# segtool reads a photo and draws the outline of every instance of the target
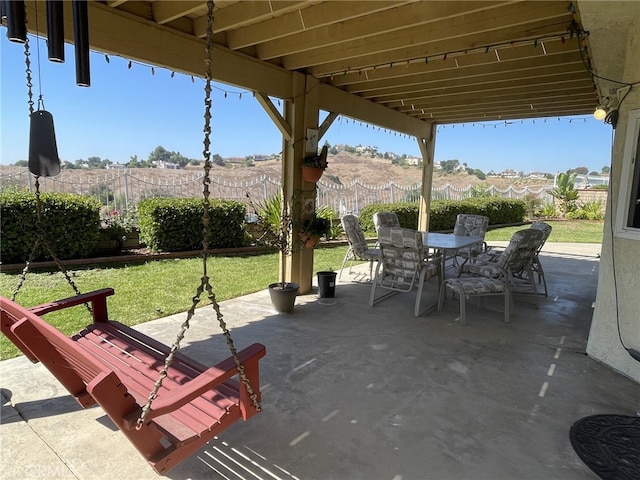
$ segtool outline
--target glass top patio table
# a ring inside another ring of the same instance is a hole
[[[421,232],[424,246],[427,251],[431,249],[435,250],[437,256],[440,253],[441,269],[443,277],[446,269],[446,260],[455,256],[457,252],[468,247],[470,253],[470,247],[475,244],[482,244],[485,238],[478,236],[469,236],[448,234],[425,232]],[[427,252],[427,258],[431,257]]]
[[[453,251],[457,251],[475,244],[480,244],[484,241],[483,237],[477,236],[470,236],[447,234],[427,232],[421,232],[423,240],[423,247],[438,250]]]

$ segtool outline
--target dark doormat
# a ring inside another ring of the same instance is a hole
[[[582,418],[573,424],[570,430],[570,441],[575,451],[585,464],[603,480],[640,480],[640,417],[601,414]]]

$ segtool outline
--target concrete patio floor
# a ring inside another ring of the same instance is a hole
[[[355,275],[343,274],[334,299],[319,299],[317,294],[299,296],[293,313],[279,315],[273,312],[266,290],[222,303],[222,309],[238,349],[257,341],[267,347],[267,356],[260,362],[264,412],[246,423],[239,421],[210,444],[166,475],[172,479],[359,479],[376,480],[455,479],[597,479],[575,454],[567,436],[571,425],[583,416],[600,413],[637,414],[640,409],[640,385],[584,355],[597,283],[599,245],[547,243],[541,257],[549,285],[549,297],[541,299],[539,310],[533,307],[531,298],[517,297],[511,323],[504,323],[501,298],[487,298],[481,310],[469,303],[467,326],[459,326],[457,300],[448,300],[443,311],[413,318],[414,293],[397,295],[370,308],[367,304],[370,286],[366,281],[366,265],[357,266]],[[0,386],[3,392],[0,478],[153,479],[157,476],[99,408],[81,409],[41,365],[33,365],[23,357],[0,362]],[[207,365],[227,356],[227,350],[210,307],[198,310],[182,351]],[[172,343],[184,315],[175,315],[136,327],[164,343]],[[429,302],[437,299],[435,282],[428,290]]]

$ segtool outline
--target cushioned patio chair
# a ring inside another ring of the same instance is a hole
[[[544,287],[544,296],[548,297],[548,292],[546,280],[542,266],[539,257],[539,253],[548,239],[552,231],[552,226],[544,222],[535,222],[530,225],[531,229],[541,230],[542,234],[541,242],[534,255],[531,267],[532,271],[538,278],[538,283],[542,283]],[[495,262],[502,252],[502,249],[492,248],[487,252],[477,256],[478,260],[486,262]]]
[[[396,213],[388,211],[382,211],[374,213],[373,218],[373,222],[377,233],[380,227],[400,227],[400,223]]]
[[[531,267],[534,254],[540,244],[543,235],[540,230],[532,229],[524,229],[514,233],[506,249],[491,261],[487,262],[477,257],[473,263],[468,263],[463,266],[458,278],[445,279],[441,285],[438,306],[438,311],[442,310],[447,291],[450,290],[459,295],[461,325],[466,325],[466,300],[472,296],[504,295],[504,302],[505,322],[509,322],[510,318],[513,292],[522,286],[523,282],[532,287],[537,302],[537,291]]]
[[[351,214],[347,214],[342,217],[341,222],[349,244],[349,248],[345,254],[339,274],[339,278],[341,278],[342,272],[347,262],[350,261],[349,272],[350,274],[354,260],[361,260],[369,262],[369,278],[371,281],[373,268],[373,262],[380,260],[380,250],[376,248],[370,248],[366,241],[364,234],[360,226],[358,217]]]
[[[549,237],[552,231],[552,226],[545,222],[535,222],[530,225],[530,228],[540,230],[543,234],[541,243],[534,255],[533,261],[531,266],[533,273],[537,275],[539,284],[542,281],[544,288],[544,296],[547,297],[548,293],[547,284],[543,269],[539,258],[539,254],[544,245]]]
[[[484,238],[488,229],[489,223],[489,218],[485,216],[472,214],[458,214],[456,220],[453,231],[453,235],[468,236],[476,236]],[[459,251],[451,257],[456,268],[460,268],[460,264],[464,264],[474,257],[486,251],[487,248],[486,241],[481,244],[476,244],[471,246],[467,249]],[[460,257],[461,263],[458,260]]]
[[[422,234],[415,230],[398,227],[380,227],[378,234],[381,256],[377,266],[375,275],[370,294],[369,305],[373,306],[377,303],[393,295],[403,292],[409,292],[417,286],[418,290],[414,308],[414,315],[417,317],[427,309],[421,310],[421,300],[424,289],[425,282],[433,277],[438,277],[438,287],[442,281],[440,258],[429,261],[425,260]],[[387,291],[380,296],[376,297],[376,293],[379,289]]]

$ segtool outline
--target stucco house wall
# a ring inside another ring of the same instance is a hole
[[[640,231],[624,237],[616,234],[618,230],[616,222],[618,209],[628,209],[628,198],[619,198],[621,187],[633,173],[633,166],[629,163],[623,166],[625,147],[628,140],[629,111],[640,109],[640,85],[635,85],[623,101],[619,109],[619,117],[613,144],[611,183],[606,216],[596,299],[594,312],[587,349],[589,355],[640,383],[640,361],[634,359],[624,347],[640,351]],[[634,28],[630,29],[625,59],[624,78],[633,81],[640,81],[640,19]]]

